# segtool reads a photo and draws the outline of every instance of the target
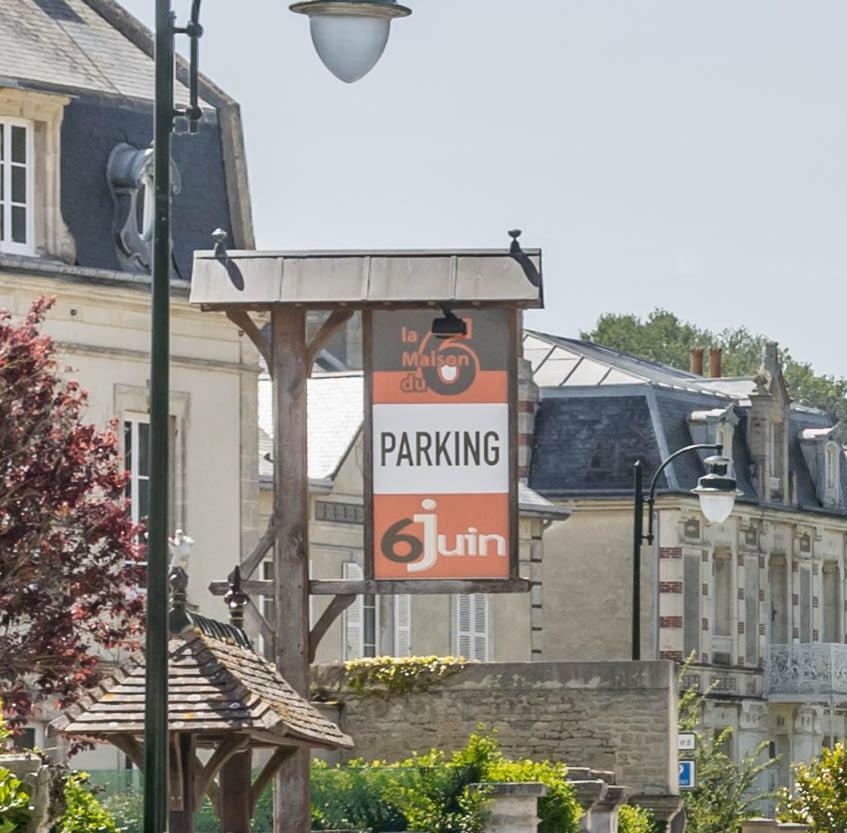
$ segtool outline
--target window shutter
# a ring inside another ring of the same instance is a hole
[[[456,596],[457,627],[456,632],[457,654],[470,660],[481,661],[487,661],[489,652],[489,600],[487,596],[478,594]]]
[[[361,658],[364,652],[363,637],[363,596],[357,596],[355,602],[346,609],[343,619],[343,657],[345,661]],[[363,574],[361,566],[355,562],[344,562],[342,566],[344,580],[362,580]]]
[[[395,595],[394,617],[395,627],[394,650],[395,656],[404,657],[411,655],[411,596],[407,594]]]
[[[488,660],[489,626],[489,598],[484,595],[475,594],[471,597],[473,601],[473,621],[474,625],[473,648],[473,659],[484,662]]]
[[[472,659],[471,613],[472,597],[468,595],[460,595],[456,597],[456,614],[457,618],[456,641],[457,648],[456,651],[459,656],[468,659]]]
[[[700,654],[701,620],[701,557],[698,550],[684,555],[684,613],[683,624],[684,656],[686,660],[693,652],[698,662]]]
[[[309,625],[310,631],[314,624],[315,620],[314,613],[314,597],[309,590],[308,597],[308,607]],[[310,581],[314,578],[314,562],[310,559],[308,563],[308,576]]]

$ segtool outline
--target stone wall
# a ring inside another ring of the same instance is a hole
[[[396,760],[436,746],[448,750],[462,746],[480,723],[496,730],[501,746],[508,755],[541,758],[614,771],[616,780],[638,792],[657,794],[677,793],[677,697],[673,664],[662,662],[555,663],[546,662],[473,664],[426,689],[400,695],[358,694],[345,687],[343,666],[316,666],[312,680],[320,698],[326,699],[342,729],[353,737],[356,746],[349,757]]]

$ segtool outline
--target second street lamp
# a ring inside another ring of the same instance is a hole
[[[697,444],[682,448],[662,461],[651,479],[647,497],[648,527],[646,535],[643,530],[644,507],[643,470],[641,461],[636,462],[634,468],[634,486],[635,508],[634,514],[631,655],[633,662],[641,659],[641,549],[643,543],[653,544],[654,538],[654,518],[655,496],[659,477],[672,461],[685,454],[700,451],[715,451],[716,455],[706,458],[707,473],[699,479],[697,487],[690,492],[698,496],[702,513],[710,523],[722,523],[730,517],[737,497],[742,493],[738,491],[736,481],[730,474],[731,460],[723,455],[722,444]]]

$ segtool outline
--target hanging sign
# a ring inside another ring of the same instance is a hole
[[[431,334],[433,320],[442,314],[438,309],[365,312],[366,432],[366,548],[369,577],[378,580],[502,580],[518,575],[516,436],[516,312],[500,309],[454,310],[467,326],[467,335],[440,339]]]

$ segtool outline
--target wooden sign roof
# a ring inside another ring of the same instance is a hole
[[[240,629],[194,615],[180,634],[171,638],[169,645],[169,730],[195,734],[198,745],[213,745],[228,737],[240,735],[249,737],[253,746],[347,748],[352,747],[352,741],[284,680],[275,666],[256,653]],[[52,725],[62,733],[92,740],[114,742],[122,736],[142,739],[144,728],[145,669],[143,661],[133,660],[102,681],[100,685]]]
[[[540,250],[515,247],[511,250],[439,251],[417,251],[259,252],[255,251],[195,252],[190,301],[207,309],[268,310],[272,305],[287,304],[319,308],[419,307],[428,305],[517,307],[521,309],[543,307],[543,293]]]

